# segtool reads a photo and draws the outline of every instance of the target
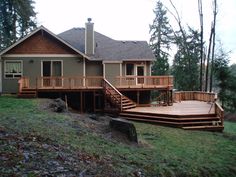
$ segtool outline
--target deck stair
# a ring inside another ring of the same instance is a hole
[[[35,98],[37,95],[37,93],[35,89],[29,88],[25,88],[21,89],[22,90],[18,93],[18,97],[21,98]]]
[[[159,114],[153,113],[139,112],[125,111],[120,112],[120,116],[126,119],[136,121],[151,123],[156,124],[164,125],[168,126],[181,128],[185,130],[201,130],[218,131],[222,131],[224,127],[220,125],[220,118],[217,117],[216,114],[209,114],[189,115],[177,115]]]
[[[121,93],[110,83],[105,79],[104,78],[103,85],[104,91],[106,99],[120,111],[128,110],[129,109],[134,108],[136,107],[136,103],[132,101],[132,100],[125,96]]]

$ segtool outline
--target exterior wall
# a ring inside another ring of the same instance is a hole
[[[62,75],[65,76],[83,76],[83,62],[82,58],[74,57],[67,57],[69,58],[63,57],[12,57],[4,58],[3,56],[2,76],[3,93],[16,93],[18,90],[18,78],[13,79],[11,78],[4,78],[4,61],[7,60],[22,60],[23,62],[23,76],[29,77],[30,81],[30,87],[36,87],[36,78],[42,76],[41,69],[41,65],[42,61],[49,61],[58,60],[62,61]]]
[[[80,58],[77,57],[73,58],[63,58],[63,76],[83,76],[83,58]]]
[[[86,76],[103,76],[103,66],[101,61],[90,61],[86,60]]]
[[[110,83],[114,85],[116,84],[116,79],[114,79],[118,76],[120,76],[120,63],[104,63],[104,75],[106,76],[104,76]]]
[[[28,38],[18,45],[14,47],[5,54],[75,54],[77,53],[61,42],[56,39],[45,31],[38,31],[38,32]]]

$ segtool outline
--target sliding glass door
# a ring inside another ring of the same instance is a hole
[[[42,70],[43,82],[42,82],[44,87],[62,87],[62,77],[61,79],[62,73],[62,61],[42,61]]]

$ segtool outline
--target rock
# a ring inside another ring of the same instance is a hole
[[[98,121],[99,120],[99,116],[95,114],[91,114],[89,117],[90,119]]]
[[[53,101],[50,105],[50,108],[52,108],[54,112],[59,112],[57,113],[61,112],[65,112],[66,110],[66,104],[62,99],[58,98],[54,100]]]
[[[126,120],[117,118],[112,118],[110,121],[110,127],[115,130],[125,134],[128,138],[130,141],[138,143],[136,142],[138,142],[136,130],[135,126],[130,122]]]

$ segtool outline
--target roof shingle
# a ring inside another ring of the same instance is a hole
[[[121,41],[112,39],[102,34],[95,31],[94,33],[95,43],[95,54],[89,58],[93,59],[104,60],[115,60],[113,61],[122,60],[154,60],[154,56],[146,41]],[[71,29],[57,35],[59,37],[71,45],[78,50],[84,53],[85,53],[85,28],[73,28]]]

